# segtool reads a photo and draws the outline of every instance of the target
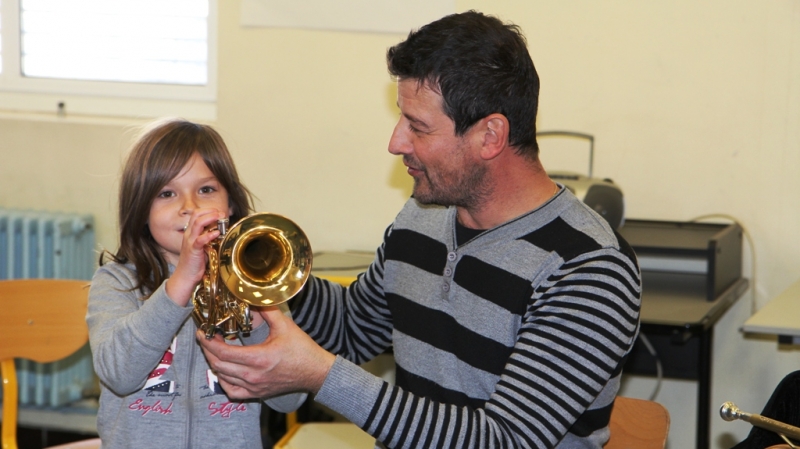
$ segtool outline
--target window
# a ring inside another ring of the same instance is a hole
[[[0,109],[61,114],[102,115],[148,117],[171,115],[210,120],[216,119],[216,0],[0,0]]]

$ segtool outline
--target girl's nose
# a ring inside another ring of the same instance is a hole
[[[192,198],[187,198],[184,202],[182,207],[181,210],[181,215],[191,215],[192,211],[196,209],[197,205],[196,204]]]

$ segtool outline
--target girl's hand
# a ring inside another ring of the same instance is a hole
[[[207,255],[204,247],[219,236],[219,231],[216,227],[218,219],[226,218],[225,214],[215,209],[196,209],[192,213],[185,231],[180,253],[180,257],[174,272],[167,282],[166,289],[168,296],[178,305],[182,307],[186,306],[197,284],[202,280],[206,267]]]

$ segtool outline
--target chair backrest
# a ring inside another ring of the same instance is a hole
[[[17,381],[14,363],[14,358],[23,358],[45,363],[63,359],[81,348],[88,340],[88,329],[85,320],[88,301],[89,282],[84,280],[28,279],[0,281],[0,369],[3,387],[2,448],[17,449],[16,432],[18,401]]]
[[[670,422],[669,412],[665,407],[657,402],[639,399],[617,396],[615,400],[610,419],[610,438],[604,449],[663,449],[666,443]]]

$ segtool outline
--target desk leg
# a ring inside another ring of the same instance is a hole
[[[712,360],[713,326],[700,333],[698,356],[698,390],[696,444],[697,449],[708,449],[710,444],[710,434],[709,436],[710,420],[711,382]]]

